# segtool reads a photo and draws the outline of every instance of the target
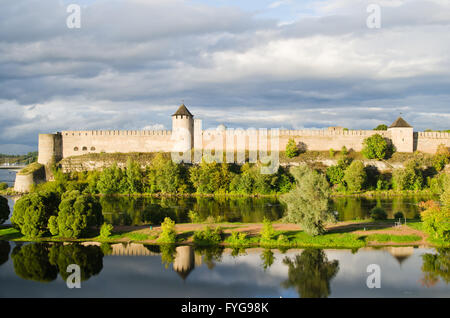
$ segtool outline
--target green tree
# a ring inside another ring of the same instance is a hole
[[[427,253],[422,255],[423,264],[422,267],[422,271],[424,275],[422,282],[425,286],[429,287],[434,286],[441,278],[446,284],[450,283],[450,248],[442,248],[437,250],[437,254],[433,254]]]
[[[127,166],[125,174],[126,180],[126,182],[127,192],[131,194],[142,193],[143,187],[143,178],[141,169],[138,163],[134,162],[130,157],[127,162]]]
[[[8,187],[7,183],[4,182],[0,182],[0,192],[2,190],[6,190]]]
[[[103,238],[108,238],[110,236],[113,229],[113,225],[111,224],[104,223],[101,228],[100,231],[100,237]]]
[[[152,192],[173,193],[182,192],[182,189],[185,189],[185,182],[182,176],[181,165],[176,163],[171,160],[171,158],[159,152],[152,161],[147,174],[147,180],[149,192],[154,193]]]
[[[353,161],[350,165],[345,171],[343,180],[344,180],[347,186],[348,190],[349,190],[353,192],[361,191],[366,181],[367,176],[366,171],[364,165],[361,161]]]
[[[301,254],[296,256],[293,260],[287,256],[283,261],[283,263],[288,266],[288,279],[281,284],[285,288],[289,288],[294,287],[297,291],[298,295],[303,298],[324,298],[330,296],[330,282],[336,275],[339,270],[339,264],[337,260],[329,261],[328,260],[323,250],[315,249],[305,249]]]
[[[422,167],[422,163],[418,160],[412,159],[405,164],[405,168],[395,169],[392,176],[393,188],[396,190],[421,190],[423,186],[424,182]]]
[[[78,238],[87,234],[90,227],[99,227],[103,222],[102,207],[96,199],[89,195],[78,193],[80,192],[75,190],[65,194],[62,198],[61,202],[59,206],[59,211],[57,216],[52,216],[49,221],[49,226],[51,234],[69,238]]]
[[[334,221],[335,217],[331,210],[330,201],[331,190],[325,176],[314,171],[305,165],[291,168],[291,173],[294,177],[296,181],[296,187],[288,193],[281,196],[281,201],[287,205],[287,211],[286,220],[293,223],[300,224],[306,233],[313,235],[319,235],[325,233],[325,223]]]
[[[374,130],[381,131],[386,131],[388,129],[387,125],[383,124],[378,125],[376,128],[372,129]]]
[[[289,158],[293,158],[299,155],[299,150],[294,138],[290,138],[286,146],[286,156]]]
[[[263,267],[265,271],[266,270],[271,267],[271,266],[274,262],[275,259],[274,254],[270,249],[266,249],[261,253],[260,257],[263,263]]]
[[[122,170],[118,167],[115,162],[111,167],[107,167],[101,172],[97,182],[97,190],[102,194],[114,194],[125,193],[127,188],[127,181]]]
[[[0,196],[0,224],[2,224],[7,220],[8,220],[10,213],[10,209],[8,204],[8,200],[2,196]]]
[[[363,140],[363,148],[362,153],[366,158],[371,159],[383,160],[391,156],[393,152],[392,146],[388,142],[386,139],[379,134],[375,134]]]
[[[0,240],[0,266],[7,262],[8,260],[11,247],[9,242],[8,241]]]
[[[38,193],[31,193],[22,197],[15,203],[12,217],[11,218],[11,223],[15,226],[19,228],[22,234],[28,237],[33,238],[41,237],[48,232],[48,222],[51,216],[56,215],[57,211],[56,205],[59,201],[59,196],[54,192]]]

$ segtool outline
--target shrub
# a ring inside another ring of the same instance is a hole
[[[387,214],[385,210],[383,208],[379,207],[374,207],[370,212],[370,217],[375,220],[386,220],[387,218]]]
[[[275,235],[275,232],[272,223],[269,219],[265,218],[264,217],[263,224],[263,225],[260,233],[262,242],[263,241],[268,241],[272,240]]]
[[[346,156],[348,155],[348,150],[346,146],[343,146],[341,149],[341,155]]]
[[[217,245],[221,243],[222,239],[222,230],[219,226],[213,229],[211,227],[207,226],[202,230],[199,230],[194,233],[193,240],[194,244],[201,245]]]
[[[286,235],[280,234],[277,239],[277,243],[282,244],[287,244],[289,243],[289,239],[285,236]]]
[[[8,219],[10,214],[10,210],[7,199],[1,196],[0,197],[0,224],[2,224]]]
[[[396,212],[394,215],[394,219],[402,219],[404,218],[404,214],[403,213],[399,211],[400,212]]]
[[[35,192],[21,197],[15,204],[12,217],[11,218],[11,223],[15,226],[19,228],[22,234],[28,237],[33,238],[41,237],[48,232],[48,222],[51,216],[57,214],[57,204],[59,201],[59,196],[53,192]]]
[[[0,192],[1,190],[5,190],[9,187],[8,186],[6,183],[2,182],[0,184]]]
[[[108,238],[110,236],[113,229],[113,225],[105,223],[101,226],[100,233],[100,237],[103,238]]]
[[[299,150],[295,141],[293,138],[290,138],[286,146],[286,156],[289,158],[293,158],[299,155]]]
[[[333,158],[335,154],[335,153],[334,149],[330,148],[332,149],[329,149],[329,153],[330,157],[332,157]]]
[[[161,234],[160,234],[158,239],[157,240],[158,243],[171,244],[176,243],[176,236],[177,234],[175,228],[175,221],[172,221],[170,218],[166,217],[161,225]]]
[[[75,190],[70,192],[66,192],[62,197],[58,214],[50,219],[48,223],[49,228],[52,235],[57,235],[68,238],[78,238],[87,234],[89,228],[94,226],[99,227],[103,222],[102,207],[98,201],[93,197],[86,194],[81,194],[79,191]]]
[[[191,210],[190,210],[188,214],[188,216],[192,223],[201,223],[202,221],[200,216],[198,212]]]
[[[246,243],[247,234],[243,232],[239,232],[236,231],[232,232],[230,237],[226,241],[232,245],[241,245]]]

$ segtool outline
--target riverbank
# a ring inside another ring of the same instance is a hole
[[[393,220],[379,221],[364,220],[340,222],[327,226],[327,233],[323,235],[312,237],[303,232],[297,224],[273,223],[275,234],[272,240],[261,241],[260,234],[262,223],[237,223],[201,224],[188,223],[176,225],[177,237],[177,245],[195,245],[193,238],[195,232],[204,229],[208,226],[214,228],[219,226],[222,230],[222,239],[218,245],[227,247],[242,248],[258,247],[269,248],[304,248],[308,247],[319,248],[347,248],[356,249],[364,247],[399,246],[414,246],[449,247],[450,243],[446,243],[430,239],[428,235],[421,230],[421,222],[417,220],[406,219],[406,225],[395,226]],[[17,230],[9,226],[1,226],[0,231],[0,240],[16,241],[53,242],[90,242],[113,243],[128,243],[157,244],[157,239],[161,231],[159,226],[152,227],[148,226],[115,226],[110,237],[106,238],[101,238],[94,233],[87,238],[77,239],[67,239],[59,237],[45,237],[37,239],[30,239],[25,237]],[[231,235],[235,232],[243,235]]]

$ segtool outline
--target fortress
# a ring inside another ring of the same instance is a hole
[[[222,125],[213,130],[202,130],[202,121],[195,118],[183,103],[172,116],[172,130],[101,130],[79,131],[64,131],[51,134],[39,134],[39,150],[38,163],[46,165],[53,162],[58,162],[64,158],[90,153],[99,153],[162,152],[183,152],[193,149],[203,152],[214,149],[216,153],[220,150],[231,152],[244,150],[255,151],[263,150],[268,151],[284,151],[289,138],[293,138],[297,144],[307,150],[324,151],[331,149],[339,150],[344,146],[355,151],[361,151],[364,139],[374,134],[379,134],[390,140],[398,152],[411,152],[418,151],[433,154],[441,143],[450,148],[450,133],[438,132],[414,132],[413,127],[400,117],[385,131],[365,130],[348,130],[341,127],[331,127],[323,129],[277,130],[276,139],[270,137],[266,130],[255,130],[227,129]]]

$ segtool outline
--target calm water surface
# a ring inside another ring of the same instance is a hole
[[[326,250],[314,249],[281,251],[275,250],[253,249],[242,250],[218,249],[196,250],[189,246],[161,249],[156,246],[146,246],[139,244],[119,244],[95,246],[32,243],[20,244],[2,241],[0,251],[0,297],[281,297],[450,297],[450,289],[448,272],[450,251],[408,247],[373,249],[361,249],[355,253],[349,250]],[[65,282],[67,264],[80,264],[82,275],[81,289],[68,289]],[[381,289],[371,289],[366,286],[367,268],[371,264],[378,264],[381,269]]]

